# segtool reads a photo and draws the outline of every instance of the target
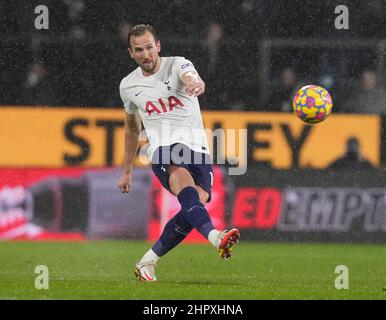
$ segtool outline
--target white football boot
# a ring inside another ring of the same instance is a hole
[[[147,261],[149,262],[138,263],[136,264],[135,271],[134,273],[138,280],[141,281],[145,281],[152,282],[157,280],[156,276],[155,275],[155,269],[156,263],[153,261]]]

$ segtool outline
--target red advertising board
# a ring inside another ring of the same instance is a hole
[[[31,223],[28,210],[25,206],[29,196],[28,186],[38,182],[46,178],[55,176],[64,177],[80,177],[85,171],[91,169],[83,168],[69,168],[54,169],[38,168],[10,168],[0,169],[0,239],[7,240],[23,240],[78,241],[86,239],[83,234],[74,232],[53,232],[45,230],[44,228],[35,224]]]

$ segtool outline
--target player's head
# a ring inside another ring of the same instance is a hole
[[[155,28],[150,25],[140,24],[135,26],[129,31],[128,38],[129,42],[129,46],[128,50],[130,55],[142,69],[144,71],[151,74],[155,70],[159,64],[159,53],[161,48],[159,39],[158,39]]]

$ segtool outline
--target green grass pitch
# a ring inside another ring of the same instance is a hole
[[[221,260],[211,245],[187,244],[180,245],[160,260],[156,270],[158,281],[153,283],[141,283],[136,280],[133,274],[135,263],[149,247],[149,243],[137,241],[92,241],[83,243],[52,243],[6,242],[0,243],[0,299],[173,299],[366,299],[386,299],[386,245],[261,243],[241,242],[234,247],[234,257],[226,261]],[[35,290],[35,269],[36,265],[46,265],[49,271],[49,290]],[[346,265],[349,271],[349,289],[337,290],[334,285],[336,277],[335,270],[336,265]]]

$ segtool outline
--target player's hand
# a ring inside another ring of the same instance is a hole
[[[205,91],[205,84],[203,80],[198,76],[196,79],[194,79],[187,84],[185,88],[186,91],[189,96],[195,95],[194,96],[196,97],[202,95]]]
[[[125,174],[121,176],[118,183],[118,187],[122,193],[128,193],[131,191],[131,187],[132,177],[131,173],[127,174]]]

